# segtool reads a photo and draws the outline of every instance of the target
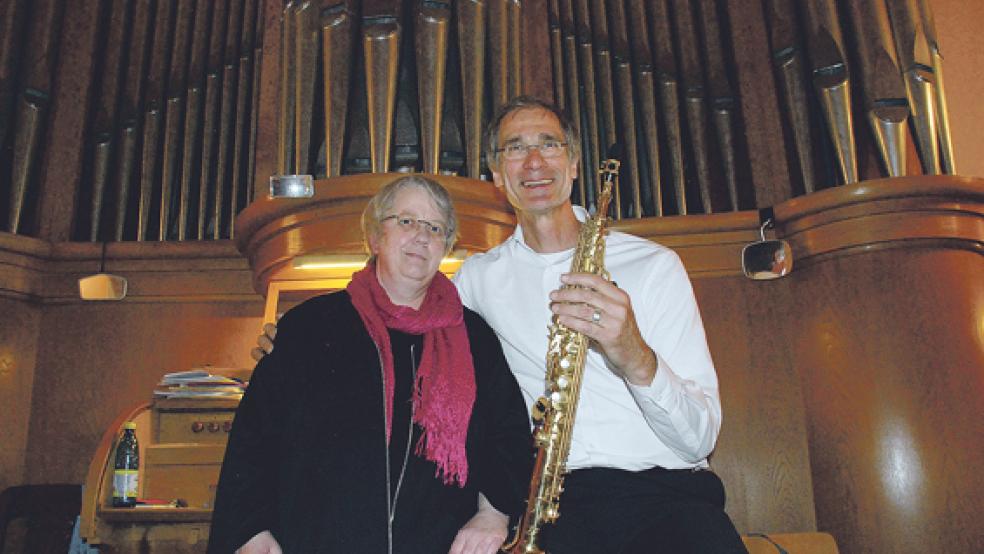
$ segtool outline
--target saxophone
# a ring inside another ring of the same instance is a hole
[[[559,516],[559,499],[562,489],[589,341],[587,337],[560,324],[555,315],[550,326],[546,366],[545,395],[536,401],[531,414],[535,424],[534,439],[537,451],[525,513],[519,524],[514,538],[502,550],[511,554],[545,554],[537,545],[543,524],[555,522]],[[604,266],[605,238],[608,206],[611,199],[613,186],[617,186],[617,179],[620,162],[614,158],[602,161],[599,171],[601,187],[595,216],[588,218],[581,228],[570,272],[591,273],[609,278]]]

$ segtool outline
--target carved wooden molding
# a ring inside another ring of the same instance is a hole
[[[250,289],[264,294],[271,279],[311,279],[318,275],[292,268],[290,262],[296,256],[313,253],[356,254],[363,252],[360,219],[365,203],[396,174],[368,174],[317,181],[313,199],[258,199],[237,218],[235,247],[231,241],[196,241],[157,243],[108,243],[105,270],[129,278],[128,301],[237,300],[255,297]],[[919,244],[984,251],[984,180],[954,176],[921,176],[876,180],[829,189],[781,203],[774,208],[778,224],[775,234],[791,242],[798,269],[831,257]],[[740,274],[741,247],[759,238],[757,212],[745,212],[635,219],[615,222],[611,227],[653,240],[677,251],[693,278]],[[0,296],[59,303],[78,301],[76,279],[99,270],[100,243],[52,242],[0,232]],[[479,253],[499,243],[511,234],[516,220],[504,196],[488,182],[449,176],[432,176],[450,191],[460,218],[460,238],[456,247]]]
[[[790,241],[798,264],[815,262],[828,257],[909,245],[916,241],[931,241],[938,244],[984,252],[984,180],[957,176],[916,176],[865,181],[858,184],[829,189],[785,202],[775,207],[779,235]]]
[[[129,279],[126,302],[237,301],[258,299],[249,286],[249,267],[230,241],[190,241],[186,242],[131,242],[107,243],[104,270]],[[80,302],[77,282],[79,278],[99,271],[102,252],[102,243],[53,242],[0,232],[0,296],[47,303],[69,303]]]

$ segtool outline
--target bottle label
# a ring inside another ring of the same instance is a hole
[[[114,498],[136,498],[138,486],[138,470],[133,469],[127,470],[119,470],[114,470],[113,485],[113,494]]]

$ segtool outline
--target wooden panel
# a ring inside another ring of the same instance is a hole
[[[757,240],[759,223],[756,213],[747,211],[727,214],[654,217],[613,222],[612,228],[646,238],[673,249],[678,253],[692,278],[728,275],[739,275],[741,270],[740,261],[741,249],[750,242]]]
[[[43,283],[43,272],[46,261],[50,256],[52,246],[48,242],[21,236],[0,233],[0,297],[27,298],[35,297],[40,294]]]
[[[143,497],[167,500],[179,499],[186,500],[188,507],[209,509],[213,507],[216,488],[225,448],[225,443],[215,445],[193,444],[152,444],[145,449],[143,480]]]
[[[180,399],[158,399],[152,404],[146,404],[124,410],[110,423],[92,457],[85,483],[86,494],[83,500],[80,534],[89,545],[99,545],[100,552],[204,552],[219,473],[225,450],[225,443],[191,442],[166,443],[159,440],[162,435],[170,434],[174,429],[161,429],[160,425],[173,426],[172,416],[192,415],[195,411],[206,417],[219,414],[228,419],[238,404],[236,399]],[[114,508],[110,506],[112,492],[113,452],[123,421],[136,421],[141,454],[140,497],[151,499],[176,500],[182,503],[182,507],[157,507],[145,509]],[[216,374],[244,376],[240,372],[217,368]]]
[[[257,295],[255,300],[148,302],[94,302],[45,305],[40,325],[36,381],[44,384],[44,394],[35,395],[31,417],[27,456],[28,479],[37,482],[82,482],[89,461],[104,431],[120,412],[138,401],[149,401],[153,390],[163,374],[208,364],[223,368],[249,368],[254,364],[248,353],[259,332],[263,306]]]
[[[984,477],[978,469],[984,464],[984,431],[979,410],[984,400],[984,352],[980,341],[984,310],[984,258],[977,253],[912,243],[902,248],[835,257],[802,269],[792,282],[794,302],[790,307],[797,316],[797,325],[790,329],[792,354],[803,381],[808,417],[818,526],[833,533],[844,552],[980,552],[984,547],[984,525],[978,516],[984,508]]]
[[[202,519],[201,511],[194,515],[188,508],[164,513],[146,514],[144,518],[128,526],[117,526],[112,531],[112,535],[105,546],[100,547],[99,554],[129,554],[135,550],[135,546],[139,544],[139,552],[146,554],[201,554],[206,550],[210,525],[209,521],[197,522],[175,522],[164,517],[174,514],[189,516],[196,515]],[[160,521],[148,521],[148,516],[155,516],[164,521],[175,524],[159,525]],[[128,515],[134,511],[123,512]]]
[[[0,406],[4,407],[4,414],[0,419],[0,471],[0,490],[23,483],[33,387],[34,383],[41,314],[40,306],[8,298],[0,298],[0,310],[4,315],[4,324],[0,324]]]
[[[652,219],[617,226],[669,245],[679,251],[692,275],[721,383],[724,427],[712,464],[725,481],[729,509],[740,531],[799,530],[812,526],[833,533],[845,552],[980,551],[984,526],[970,515],[981,512],[984,480],[974,469],[983,462],[984,450],[966,446],[984,444],[978,409],[984,399],[984,350],[979,343],[984,310],[984,182],[956,177],[912,177],[869,181],[787,201],[776,206],[780,234],[791,242],[797,260],[794,273],[784,280],[761,283],[717,276],[707,265],[725,244],[724,237],[748,227],[752,213],[705,217],[699,227],[695,217]],[[815,506],[804,501],[811,480]],[[687,250],[700,251],[696,264],[686,256]]]
[[[786,281],[758,282],[737,276],[694,279],[694,286],[719,379],[723,413],[722,429],[716,449],[711,458],[711,465],[724,481],[727,497],[726,509],[740,532],[795,532],[816,530],[806,425],[800,381],[787,349],[784,329],[795,317],[786,310],[791,295]]]
[[[984,156],[979,155],[984,149],[984,139],[980,132],[980,122],[984,120],[984,104],[980,100],[984,94],[984,79],[977,70],[984,64],[984,34],[976,32],[977,22],[984,20],[984,3],[974,3],[961,0],[932,0],[932,5],[941,52],[945,56],[946,94],[948,104],[956,167],[960,174],[984,177]]]
[[[793,278],[787,280],[790,291],[785,329],[788,354],[803,383],[818,528],[832,532],[845,552],[913,552],[936,551],[975,552],[984,548],[984,526],[976,516],[984,506],[984,477],[976,470],[984,461],[984,429],[979,416],[984,394],[984,349],[980,340],[984,311],[984,185],[978,180],[946,177],[915,177],[874,181],[827,190],[777,206],[776,213],[798,259]]]
[[[213,443],[223,445],[227,442],[238,400],[219,401],[223,407],[212,406],[216,401],[209,401],[207,408],[200,399],[187,400],[177,399],[158,399],[155,403],[153,427],[155,431],[154,440],[159,443]],[[172,463],[162,459],[160,463]]]

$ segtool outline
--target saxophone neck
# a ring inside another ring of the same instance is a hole
[[[599,170],[599,189],[596,217],[600,221],[604,221],[607,217],[608,209],[613,192],[613,188],[617,187],[620,165],[620,161],[613,157],[611,157],[602,161]]]

